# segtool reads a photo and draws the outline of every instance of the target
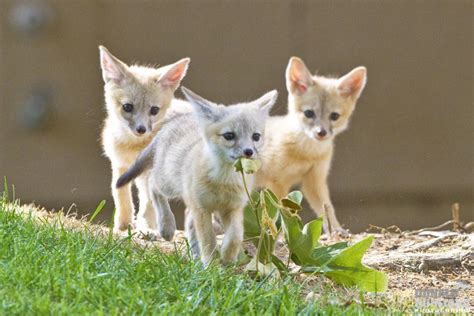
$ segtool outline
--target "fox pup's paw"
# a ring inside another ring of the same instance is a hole
[[[338,227],[333,229],[332,233],[342,237],[348,237],[350,234],[351,233],[347,230],[341,227]]]
[[[135,228],[133,223],[129,223],[126,225],[114,225],[113,232],[115,235],[122,236],[128,236]]]
[[[171,241],[174,237],[175,232],[176,228],[175,224],[171,225],[160,225],[160,229],[159,232],[161,237],[167,241]]]
[[[204,254],[201,258],[201,261],[204,267],[204,268],[208,268],[211,264],[216,263],[218,264],[220,260],[220,254],[217,248],[210,255],[204,256]]]
[[[159,232],[162,238],[166,240],[166,241],[170,241],[173,239],[176,229],[176,225],[174,215],[170,212],[167,216],[163,216],[163,217],[159,219]]]
[[[146,219],[142,217],[137,217],[136,222],[135,220],[136,229],[142,239],[154,241],[158,239],[158,233],[156,229],[153,229]]]

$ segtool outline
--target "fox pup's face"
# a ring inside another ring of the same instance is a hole
[[[137,137],[150,134],[156,127],[156,123],[163,117],[171,102],[173,94],[186,72],[190,60],[187,58],[181,60],[174,64],[158,68],[151,68],[136,66],[128,66],[119,60],[107,51],[104,47],[100,47],[101,57],[101,63],[105,84],[105,91],[107,107],[108,112],[129,128],[127,129]]]
[[[198,120],[203,136],[212,152],[223,161],[233,163],[236,159],[241,157],[252,158],[258,158],[258,154],[264,143],[265,122],[268,116],[269,111],[276,101],[277,93],[275,90],[269,92],[260,98],[252,102],[233,105],[229,106],[217,105],[195,94],[188,89],[182,88],[184,94],[188,100],[192,105]]]
[[[296,121],[299,128],[310,138],[320,141],[324,141],[332,139],[333,137],[347,128],[350,117],[355,107],[356,102],[362,91],[365,85],[366,79],[366,71],[365,67],[358,67],[339,79],[316,76],[313,77],[300,58],[291,58],[287,69],[286,78],[289,95],[289,112]]]

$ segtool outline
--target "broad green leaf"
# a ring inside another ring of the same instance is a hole
[[[310,255],[312,251],[318,244],[319,239],[321,235],[322,227],[322,218],[319,218],[309,222],[303,227],[302,234],[300,238],[298,246],[304,251]]]
[[[247,174],[252,174],[256,172],[257,172],[261,165],[261,161],[254,159],[243,158],[239,158],[233,164],[235,171],[240,172],[244,171],[243,172]]]
[[[318,241],[320,237],[322,228],[322,219],[316,219],[306,224],[303,228],[298,238],[288,245],[293,256],[292,260],[295,256],[300,265],[312,264],[313,262],[311,256],[314,248],[318,245]]]
[[[300,219],[297,215],[290,212],[288,210],[282,209],[281,214],[283,221],[283,227],[286,239],[291,252],[294,248],[294,245],[296,245],[297,241],[300,237],[302,233],[302,224]]]
[[[386,274],[366,266],[361,262],[362,257],[371,245],[373,240],[373,236],[370,236],[341,251],[332,259],[326,265],[332,270],[324,274],[337,283],[347,286],[356,286],[362,290],[372,292],[383,292],[387,289],[388,281]]]
[[[243,170],[241,159],[240,158],[236,160],[233,164],[234,170],[237,172],[242,172]]]
[[[327,263],[337,255],[343,250],[348,247],[348,243],[346,242],[339,242],[334,244],[326,246],[321,246],[314,249],[311,255],[311,260],[313,265],[320,266],[324,265]]]
[[[261,208],[257,207],[260,203],[259,201],[260,197],[258,192],[252,192],[251,197],[252,197],[253,205],[257,205],[256,210],[254,210],[251,203],[247,203],[244,209],[244,233],[245,239],[254,238],[260,236],[260,225],[259,220],[262,216]],[[254,244],[259,241],[257,239],[253,239]],[[256,213],[254,212],[258,213],[258,220]]]
[[[299,191],[292,191],[287,195],[288,199],[292,200],[293,201],[299,205],[301,205],[303,198],[303,194]]]
[[[281,201],[281,203],[284,207],[288,208],[294,212],[298,212],[302,210],[301,206],[292,200],[285,198],[284,197]]]

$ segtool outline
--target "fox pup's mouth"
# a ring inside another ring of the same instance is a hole
[[[144,133],[146,134],[140,134],[136,132],[132,133],[137,137],[140,138],[144,137],[148,134]]]
[[[321,142],[326,141],[330,139],[330,137],[326,137],[326,136],[324,137],[317,136],[313,137],[314,139]]]

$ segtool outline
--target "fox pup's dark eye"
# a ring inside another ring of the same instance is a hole
[[[150,114],[153,115],[157,115],[160,109],[158,109],[160,108],[156,106],[152,106],[150,109]]]
[[[252,136],[252,139],[257,142],[260,140],[261,136],[262,135],[258,133],[254,133]]]
[[[340,114],[335,112],[333,112],[330,114],[330,118],[332,121],[336,121],[340,116]]]
[[[134,107],[133,104],[128,103],[124,103],[126,104],[123,104],[123,110],[128,113],[132,112]]]
[[[231,132],[226,132],[228,133],[224,133],[222,136],[227,140],[230,141],[234,139],[235,138],[235,134]]]
[[[307,118],[313,118],[315,116],[315,112],[312,110],[306,110],[305,109],[304,114]]]

